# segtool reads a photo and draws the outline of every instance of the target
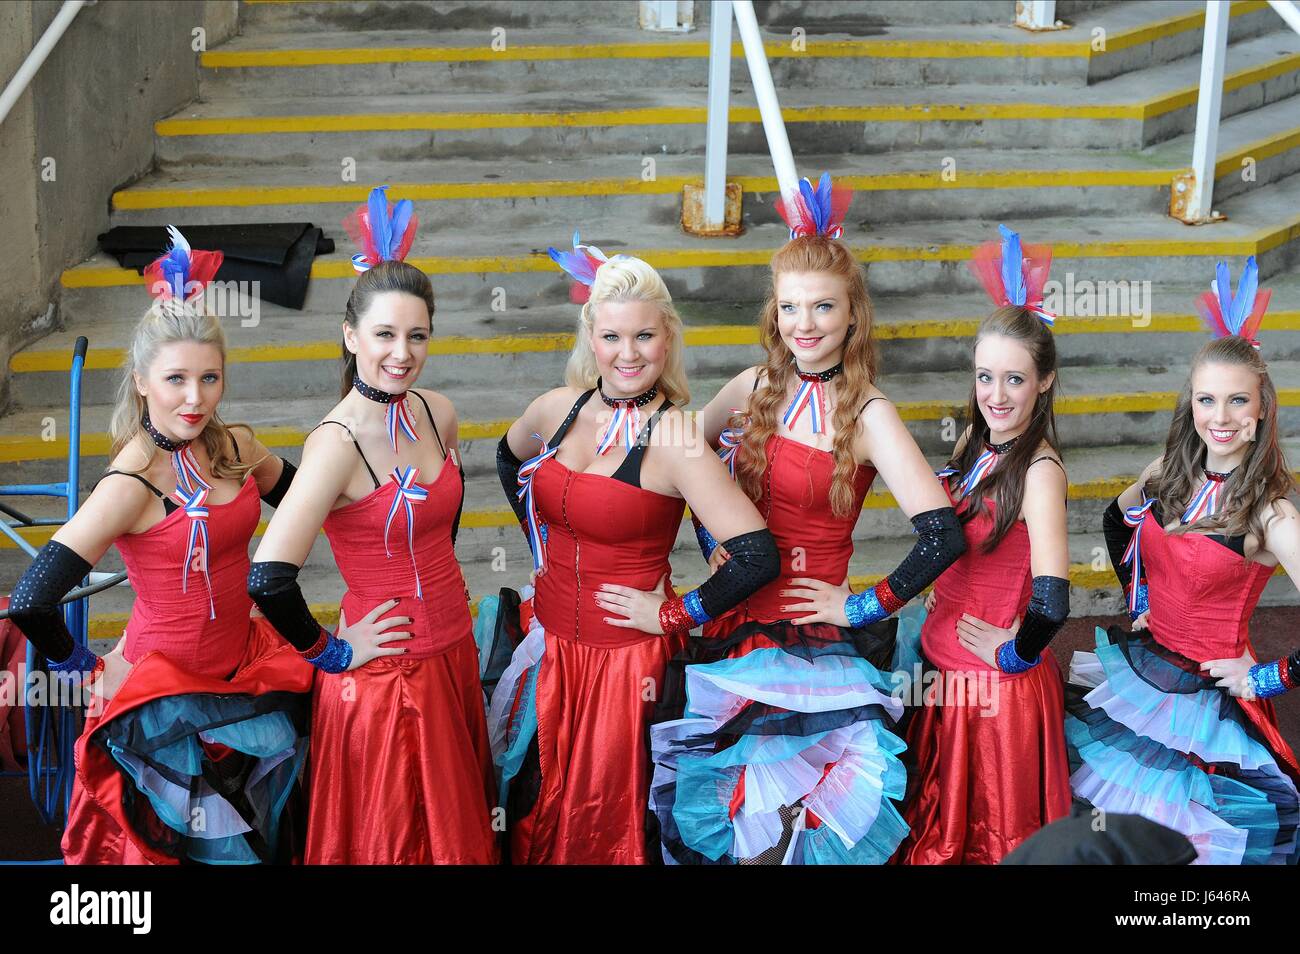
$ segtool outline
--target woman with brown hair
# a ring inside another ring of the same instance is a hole
[[[294,466],[267,452],[248,427],[224,424],[217,412],[225,390],[225,338],[218,319],[202,307],[201,291],[222,262],[220,253],[192,250],[178,231],[170,229],[173,248],[144,273],[157,299],[133,334],[111,426],[110,468],[75,514],[41,551],[12,593],[12,619],[46,658],[51,673],[81,674],[94,693],[83,733],[76,744],[76,775],[62,850],[69,864],[287,863],[299,856],[305,818],[297,783],[305,760],[311,671],[264,620],[249,618],[252,605],[245,591],[249,544],[261,516],[259,497],[276,507],[293,479]],[[100,658],[73,642],[58,604],[112,545],[118,547],[136,598],[123,637],[113,651]]]
[[[304,442],[301,473],[267,530],[248,576],[248,591],[277,629],[318,669],[314,692],[307,864],[479,864],[495,862],[497,854],[489,813],[493,789],[476,649],[465,584],[453,547],[464,491],[456,453],[457,417],[447,397],[413,387],[426,361],[434,307],[433,289],[425,273],[403,261],[417,226],[407,199],[390,208],[381,187],[348,223],[363,252],[353,260],[361,274],[348,300],[344,321],[342,398]],[[295,578],[323,528],[347,588],[340,607],[338,634],[330,634],[314,619]]]
[[[1069,813],[1070,797],[1063,731],[1062,677],[1048,644],[1068,616],[1069,562],[1066,505],[1067,482],[1060,456],[1054,416],[1058,360],[1049,316],[1042,308],[1042,289],[1050,267],[1051,248],[1021,245],[1018,235],[1001,225],[1002,240],[980,246],[970,264],[997,307],[980,325],[974,343],[974,376],[967,413],[969,424],[941,477],[957,507],[967,545],[966,553],[938,578],[928,599],[919,639],[921,656],[902,663],[914,707],[907,730],[909,783],[904,816],[912,829],[898,859],[907,864],[994,864],[1041,827]]]
[[[1276,663],[1251,672],[1254,656],[1248,636],[1249,619],[1274,569],[1280,564],[1294,581],[1300,573],[1300,516],[1287,496],[1295,487],[1279,442],[1278,397],[1255,338],[1270,295],[1257,289],[1257,266],[1250,257],[1234,297],[1226,264],[1219,264],[1213,293],[1203,294],[1196,304],[1216,337],[1198,351],[1174,412],[1165,450],[1106,510],[1104,528],[1114,567],[1127,596],[1134,631],[1098,629],[1096,654],[1076,653],[1067,694],[1067,734],[1077,767],[1071,778],[1074,794],[1104,811],[1139,814],[1184,833],[1196,847],[1199,863],[1296,863],[1300,770],[1268,700],[1285,680]]]
[[[691,647],[685,672],[685,717],[656,724],[653,735],[657,763],[652,798],[665,860],[670,863],[882,863],[892,855],[907,830],[893,803],[903,796],[902,742],[888,730],[903,709],[884,671],[892,660],[894,626],[879,624],[924,588],[962,551],[961,532],[953,510],[896,410],[877,387],[871,307],[861,266],[839,238],[850,194],[833,188],[826,174],[816,189],[805,179],[799,199],[781,206],[792,236],[771,261],[772,286],[760,318],[760,338],[768,360],[731,380],[700,414],[700,426],[766,520],[780,548],[781,576],[705,628],[705,639]],[[882,476],[920,537],[896,571],[864,593],[851,593],[847,581],[853,529],[877,472]],[[716,568],[731,556],[698,526],[702,549]]]

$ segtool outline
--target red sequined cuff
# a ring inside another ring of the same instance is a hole
[[[874,588],[875,594],[883,610],[890,616],[895,613],[906,605],[906,601],[900,600],[891,589],[887,578],[880,581]]]
[[[87,678],[86,685],[90,685],[100,678],[103,674],[105,669],[105,661],[103,656],[98,657]]]
[[[309,660],[319,656],[327,646],[330,634],[321,626],[317,641],[309,648],[305,650],[300,650],[300,655]]]
[[[664,634],[670,634],[687,632],[697,625],[685,607],[684,601],[680,596],[663,601],[659,613],[659,621]]]
[[[1277,667],[1280,680],[1283,685],[1288,691],[1294,688],[1294,683],[1291,676],[1287,658],[1283,658],[1277,662]]]

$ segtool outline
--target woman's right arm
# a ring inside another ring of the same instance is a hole
[[[559,388],[542,395],[532,401],[521,416],[512,424],[497,446],[497,473],[504,492],[526,536],[526,509],[524,501],[518,498],[518,474],[524,462],[538,454],[541,449],[541,441],[548,439],[554,425],[555,407],[559,402],[556,396],[573,396],[568,388]]]
[[[1135,530],[1124,522],[1124,510],[1142,504],[1143,488],[1147,482],[1159,469],[1162,458],[1157,458],[1146,467],[1136,481],[1119,494],[1109,505],[1103,515],[1103,533],[1112,566],[1127,601],[1131,598],[1133,585],[1139,587],[1136,601],[1137,609],[1129,611],[1131,618],[1136,618],[1146,611],[1146,581],[1133,581],[1131,569],[1122,559]]]
[[[109,475],[102,479],[72,518],[59,529],[37,555],[13,590],[9,605],[11,619],[56,671],[90,671],[97,663],[96,657],[85,648],[77,646],[65,623],[59,601],[88,574],[117,537],[131,531],[155,496],[139,481],[126,475]]]
[[[349,627],[341,615],[338,636],[330,635],[312,615],[297,579],[326,518],[351,479],[357,456],[346,430],[328,427],[315,430],[304,444],[300,476],[293,481],[275,513],[254,556],[248,579],[248,593],[276,630],[313,664],[332,674],[353,669],[378,656],[401,654],[404,648],[380,649],[380,642],[410,635],[383,631],[386,627],[411,621],[399,616],[376,623],[377,616],[396,605],[395,599],[376,608]]]
[[[759,371],[758,367],[751,367],[738,374],[719,390],[717,394],[696,416],[699,432],[712,448],[717,449],[720,445],[720,435],[737,407],[743,411],[747,408],[750,397],[755,388],[755,382]]]

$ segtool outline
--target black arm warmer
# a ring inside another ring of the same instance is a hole
[[[1300,649],[1297,649],[1287,657],[1284,664],[1288,667],[1290,677],[1293,684],[1300,685]]]
[[[891,592],[901,603],[905,603],[917,595],[965,552],[967,546],[961,523],[952,506],[919,513],[910,519],[919,537],[912,549],[886,581]]]
[[[300,652],[308,651],[319,639],[322,627],[312,615],[296,579],[301,568],[286,562],[258,562],[252,564],[247,583],[248,593],[260,610],[282,636]]]
[[[39,552],[14,589],[9,603],[10,617],[38,651],[52,662],[63,662],[70,657],[76,645],[66,625],[58,602],[92,570],[91,564],[70,548],[52,539]]]
[[[1103,533],[1113,569],[1125,593],[1129,591],[1132,581],[1131,569],[1122,562],[1124,554],[1135,530],[1126,524],[1117,498],[1114,498],[1103,514]]]
[[[780,558],[778,548],[770,530],[764,529],[738,535],[721,543],[730,557],[697,591],[703,608],[710,618],[715,618],[747,598],[769,582],[777,578],[780,572]]]
[[[1016,654],[1026,662],[1035,660],[1062,626],[1069,613],[1069,583],[1067,579],[1051,576],[1035,576],[1032,582],[1032,594],[1015,640]]]
[[[526,523],[526,510],[524,502],[518,498],[518,474],[523,462],[515,456],[508,444],[507,437],[503,436],[497,446],[497,472],[504,491],[521,525]]]
[[[283,466],[282,472],[275,485],[265,493],[261,494],[261,499],[273,508],[279,506],[297,471],[296,467],[286,459],[281,458]]]

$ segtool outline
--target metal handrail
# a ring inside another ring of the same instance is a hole
[[[81,9],[95,4],[98,0],[65,0],[59,12],[0,95],[0,123],[2,123]]]

